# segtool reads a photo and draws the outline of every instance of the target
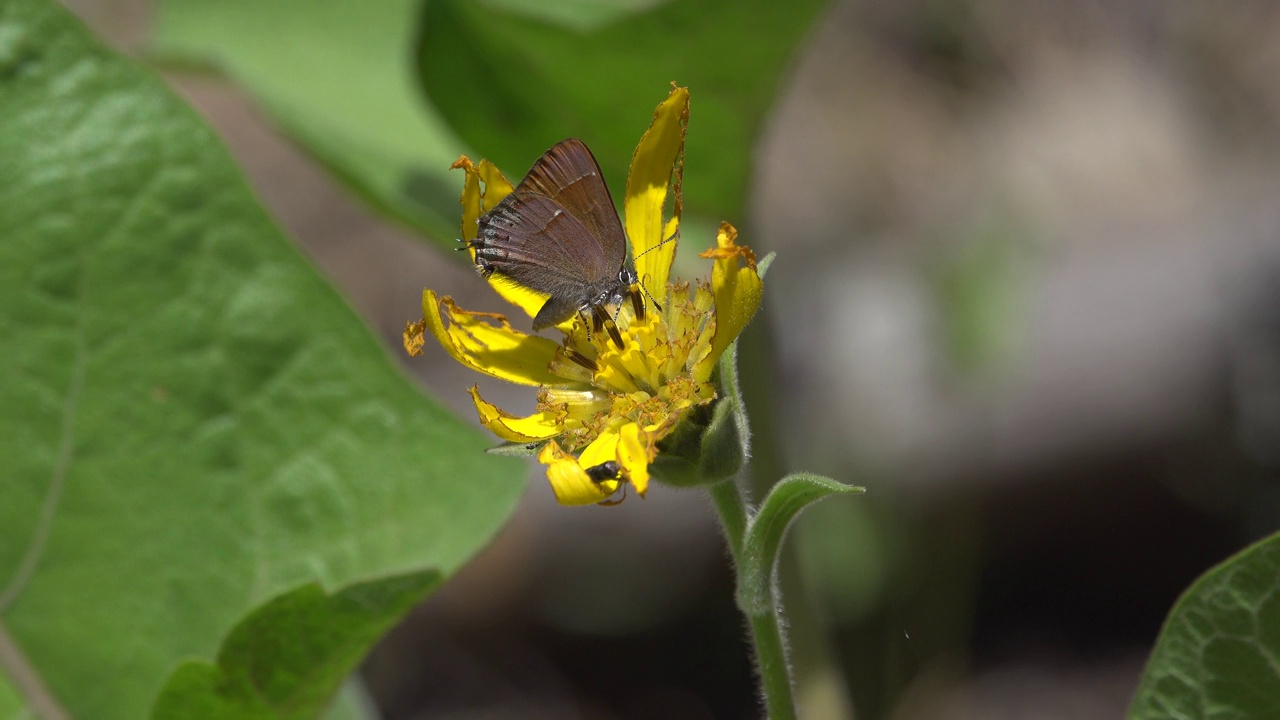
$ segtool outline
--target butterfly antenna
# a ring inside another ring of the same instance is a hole
[[[669,242],[677,240],[679,235],[679,228],[671,235],[658,244],[642,252],[635,259],[642,257],[646,254],[660,248]],[[639,284],[644,294],[659,312],[663,312],[662,305],[656,301],[642,280]],[[637,316],[643,316],[643,308],[637,310]],[[645,279],[652,280],[651,276],[646,274]]]
[[[678,238],[679,234],[679,228],[671,235],[658,244],[640,253],[636,258],[642,257],[646,254],[653,251]]]
[[[658,311],[663,313],[663,308],[656,300],[648,290],[644,282],[639,283],[644,295],[648,297]],[[645,280],[652,280],[651,276],[646,273]]]

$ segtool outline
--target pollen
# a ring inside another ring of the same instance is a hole
[[[590,390],[542,388],[538,398],[538,411],[552,413],[563,419],[564,434],[558,440],[568,452],[578,451],[604,433],[634,422],[643,427],[672,426],[691,408],[716,399],[715,385],[694,376],[694,370],[710,351],[715,329],[713,293],[703,282],[691,291],[690,283],[675,283],[668,285],[662,311],[643,312],[639,317],[632,306],[625,302],[611,322],[616,325],[617,338],[610,332],[588,332],[585,320],[577,319],[566,335],[549,369],[570,384],[589,384]]]

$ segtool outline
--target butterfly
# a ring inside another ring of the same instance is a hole
[[[535,331],[560,324],[578,313],[593,317],[597,330],[607,316],[603,306],[620,304],[627,297],[633,298],[639,316],[643,314],[643,302],[632,289],[638,282],[634,261],[627,247],[627,238],[596,159],[581,140],[574,138],[562,140],[544,153],[510,194],[478,219],[478,232],[471,244],[476,266],[483,276],[499,275],[516,284],[549,296],[532,320]],[[610,334],[621,345],[617,330],[610,326]]]

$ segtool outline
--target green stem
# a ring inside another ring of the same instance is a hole
[[[769,574],[765,574],[757,580],[767,583],[767,587],[756,593],[745,593],[739,587],[736,597],[753,595],[766,597],[768,601],[753,608],[739,606],[748,619],[768,720],[795,720],[796,716],[785,639],[779,620],[780,611]],[[740,559],[749,519],[747,502],[736,482],[727,480],[708,487],[714,505],[719,515],[737,572],[740,568]],[[736,572],[737,582],[743,582],[743,573]]]
[[[708,489],[720,519],[732,555],[736,570],[748,523],[747,503],[735,481],[731,479],[711,485]]]
[[[758,667],[767,713],[768,720],[792,720],[796,719],[785,639],[778,621],[778,612],[768,612],[749,617],[752,634],[755,643]]]

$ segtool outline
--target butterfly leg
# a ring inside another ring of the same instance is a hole
[[[598,305],[591,306],[594,327],[597,331],[602,328],[606,330],[617,347],[621,350],[624,346],[623,340],[617,326],[609,316],[602,306]]]
[[[636,320],[643,320],[646,315],[646,306],[643,295],[637,292],[632,288],[628,294],[630,298]]]

